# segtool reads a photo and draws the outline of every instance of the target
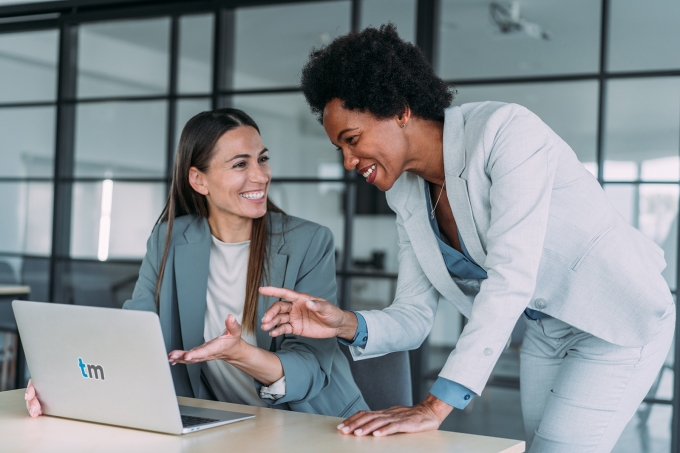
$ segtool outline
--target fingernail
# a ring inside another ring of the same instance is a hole
[[[356,435],[360,435],[363,431],[360,427],[359,429],[355,430],[354,433]]]
[[[350,428],[346,426],[342,428],[342,432],[344,433],[348,433],[350,429]]]
[[[34,411],[34,410],[32,407],[30,410],[29,408],[29,413],[32,418]]]
[[[188,356],[187,357],[186,355],[185,360],[192,360],[192,357]]]
[[[340,424],[336,427],[339,431],[340,430],[344,427],[344,424],[342,423]]]
[[[378,436],[380,435],[380,431],[378,430],[373,432],[374,436]]]
[[[29,397],[28,398],[28,393],[24,393],[26,394],[24,396],[26,401],[28,401]]]

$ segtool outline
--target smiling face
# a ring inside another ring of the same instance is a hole
[[[208,172],[203,172],[192,166],[189,173],[189,181],[194,190],[206,196],[209,207],[209,219],[217,215],[232,223],[249,222],[266,214],[267,206],[266,202],[271,173],[269,162],[268,151],[264,146],[257,130],[249,126],[242,126],[225,133],[217,141]]]
[[[373,184],[380,190],[385,191],[389,190],[402,173],[409,169],[409,142],[407,133],[400,125],[408,123],[411,114],[408,110],[401,118],[379,119],[370,113],[350,110],[343,108],[341,100],[336,98],[330,101],[326,106],[323,113],[323,126],[332,143],[343,153],[345,169],[356,171],[364,177],[368,183]]]

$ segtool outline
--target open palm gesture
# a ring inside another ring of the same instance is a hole
[[[177,363],[191,364],[194,363],[215,360],[228,360],[237,355],[237,352],[241,350],[242,344],[242,340],[241,335],[242,329],[234,316],[230,314],[225,321],[225,331],[219,336],[207,342],[200,346],[194,348],[189,351],[175,350],[169,354],[169,362],[173,365]]]

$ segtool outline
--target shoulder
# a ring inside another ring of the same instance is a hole
[[[324,244],[333,242],[333,236],[330,229],[317,223],[297,217],[278,213],[269,213],[268,215],[272,238],[275,241],[279,240],[284,243],[284,246],[292,250],[304,250],[309,248],[313,244]]]
[[[191,215],[178,216],[173,220],[173,224],[171,236],[171,244],[177,242],[185,242],[184,235],[187,230],[192,227],[199,229],[204,228],[205,219],[199,216]],[[151,235],[151,240],[156,240],[165,241],[167,236],[169,221],[164,221],[155,225]]]
[[[474,132],[490,134],[494,135],[504,130],[511,125],[513,129],[518,126],[525,132],[529,129],[543,128],[545,125],[538,116],[525,107],[518,104],[489,101],[483,102],[464,104],[459,107],[461,111],[464,121],[466,133]],[[448,111],[457,107],[451,107]]]

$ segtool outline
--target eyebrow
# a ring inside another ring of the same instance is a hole
[[[226,162],[229,162],[236,159],[243,158],[248,158],[252,157],[248,154],[239,154],[227,160]],[[269,151],[267,148],[263,148],[263,150],[257,155],[259,156]]]

